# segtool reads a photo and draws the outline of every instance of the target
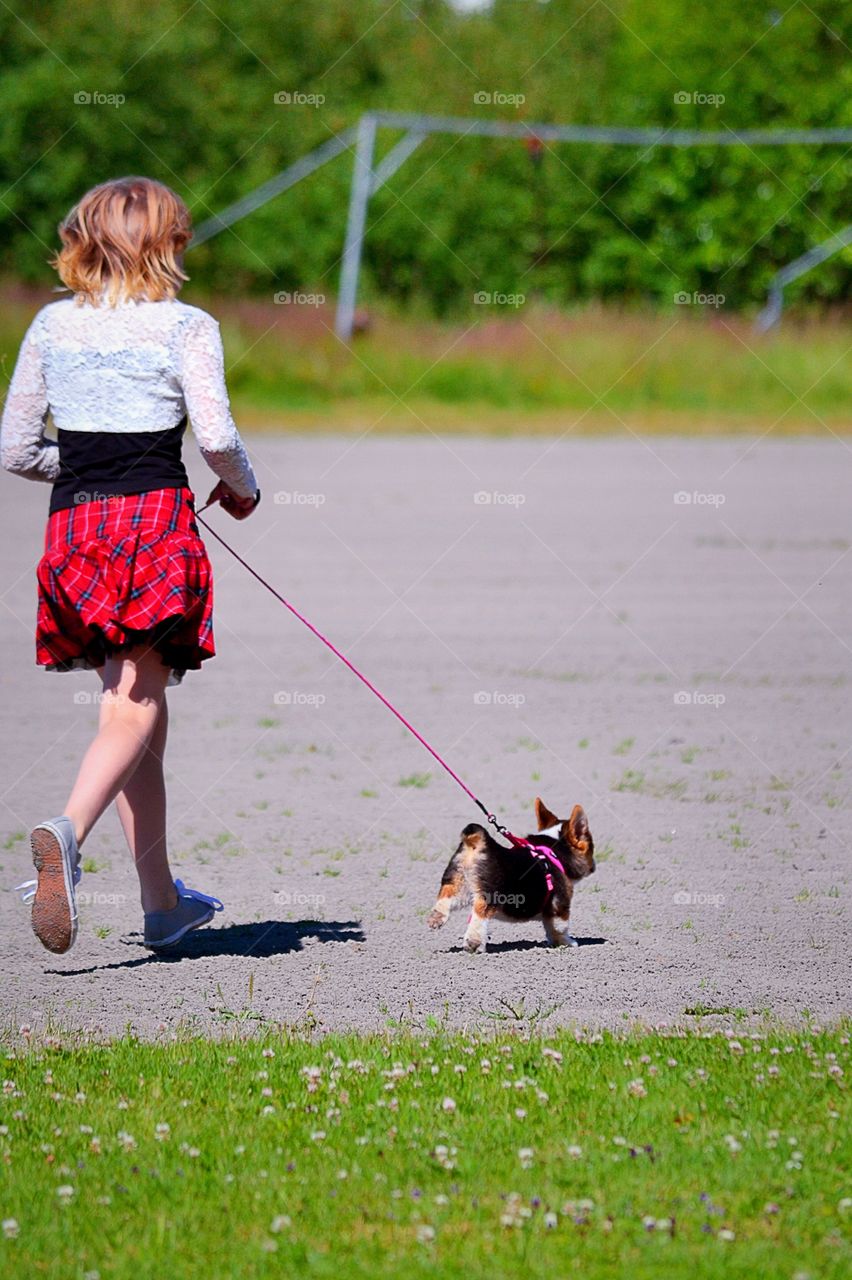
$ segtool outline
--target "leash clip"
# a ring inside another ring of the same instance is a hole
[[[487,814],[487,821],[494,826],[497,831],[503,836],[508,838],[510,834],[507,828],[497,820],[496,814],[490,813],[492,814]]]

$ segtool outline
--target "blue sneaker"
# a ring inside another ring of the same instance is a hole
[[[172,909],[144,914],[144,947],[154,950],[173,946],[189,932],[208,923],[216,912],[224,910],[222,902],[216,898],[185,887],[180,878],[174,882],[178,895],[178,904]]]
[[[73,823],[66,815],[37,825],[31,833],[31,844],[34,864],[38,873],[38,879],[15,887],[22,892],[22,901],[32,904],[32,927],[37,937],[48,950],[60,954],[69,950],[77,936],[78,916],[75,889],[81,878],[80,857]]]

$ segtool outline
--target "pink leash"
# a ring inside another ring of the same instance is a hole
[[[401,713],[351,661],[291,603],[268,582],[200,516],[212,504],[208,502],[195,515],[202,525],[238,562],[350,669],[353,673],[387,708],[422,745],[486,816],[488,822],[515,847],[529,849],[537,859],[551,863],[563,872],[562,865],[549,848],[536,845],[510,832],[478,798],[459,776],[428,742]],[[553,892],[554,884],[549,865],[545,869],[548,894]]]

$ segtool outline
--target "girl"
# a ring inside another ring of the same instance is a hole
[[[222,903],[172,880],[166,846],[163,760],[168,720],[165,690],[213,655],[211,567],[194,518],[194,501],[180,453],[188,415],[203,457],[219,478],[210,496],[237,520],[246,518],[261,500],[256,478],[230,413],[218,323],[208,313],[175,299],[184,280],[183,252],[192,235],[188,209],[172,190],[150,179],[129,176],[91,189],[58,227],[62,248],[51,261],[71,296],[40,309],[23,339],[0,423],[0,463],[12,473],[53,484],[42,559],[37,566],[38,596],[36,662],[49,670],[96,669],[103,683],[99,729],[85,755],[62,815],[35,827],[30,838],[38,879],[24,886],[35,933],[48,950],[65,953],[76,938],[80,848],[100,816],[114,800],[140,880],[146,947],[164,948],[211,919]],[[43,433],[48,411],[54,416],[56,442]]]

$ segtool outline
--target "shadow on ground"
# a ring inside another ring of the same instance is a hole
[[[486,954],[506,952],[545,950],[549,951],[554,950],[546,940],[519,939],[488,943]],[[607,944],[608,939],[601,937],[576,937],[578,947]],[[468,954],[461,944],[446,949],[451,953]],[[574,948],[564,948],[564,950],[571,950]]]
[[[202,929],[189,934],[175,946],[158,952],[142,950],[142,934],[130,934],[121,940],[126,945],[139,950],[140,954],[131,959],[74,969],[49,969],[44,972],[69,977],[107,970],[134,968],[152,963],[229,956],[251,956],[262,959],[302,950],[306,938],[312,942],[362,942],[366,940],[359,921],[329,921],[303,920],[299,921],[268,921]]]

